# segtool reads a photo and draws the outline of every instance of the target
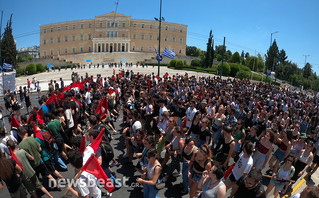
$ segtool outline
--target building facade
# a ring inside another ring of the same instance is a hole
[[[128,16],[112,12],[104,15],[96,16],[95,19],[70,21],[50,24],[40,26],[40,56],[45,57],[74,54],[87,53],[139,52],[154,53],[156,48],[158,50],[159,26],[159,21],[133,19],[129,16]],[[187,25],[178,24],[174,23],[162,22],[161,27],[161,53],[166,48],[174,51],[178,55],[186,55]]]

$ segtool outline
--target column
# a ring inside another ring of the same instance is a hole
[[[106,41],[104,44],[104,52],[106,52]]]
[[[93,42],[93,47],[92,45],[93,48],[92,50],[94,54],[95,50],[95,42]]]

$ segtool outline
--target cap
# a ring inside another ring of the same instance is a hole
[[[207,104],[207,100],[205,99],[203,99],[202,102],[203,104]]]

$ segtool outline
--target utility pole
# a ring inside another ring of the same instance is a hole
[[[160,11],[159,26],[159,47],[158,52],[159,56],[161,54],[160,51],[161,36],[161,29],[162,15],[162,0],[160,0]],[[158,76],[160,76],[160,60],[158,60]]]
[[[225,49],[225,36],[224,38],[223,45],[222,58],[221,68],[220,75],[221,80],[222,80],[222,76],[223,66],[224,59]]]
[[[256,49],[255,52],[255,56],[253,65],[253,69],[251,77],[251,81],[253,78],[253,73],[255,65],[256,57],[257,59],[256,54]]]
[[[311,56],[309,55],[302,55],[305,56],[305,65],[307,64],[307,60],[306,62],[308,56]]]

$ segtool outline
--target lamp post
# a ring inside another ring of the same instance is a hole
[[[272,44],[272,35],[280,32],[278,31],[273,32],[271,33],[270,46],[271,48]],[[266,65],[264,65],[264,71],[265,73],[265,69]],[[265,76],[267,76],[266,79],[268,78],[268,75]],[[275,76],[276,78],[276,73]],[[269,47],[269,51],[270,49]]]
[[[155,18],[156,21],[159,21],[159,40],[158,38],[159,42],[158,55],[160,55],[160,51],[161,35],[161,24],[162,20],[164,20],[162,17],[162,0],[160,0],[160,15],[159,19]],[[160,60],[158,60],[158,76],[160,76]]]

